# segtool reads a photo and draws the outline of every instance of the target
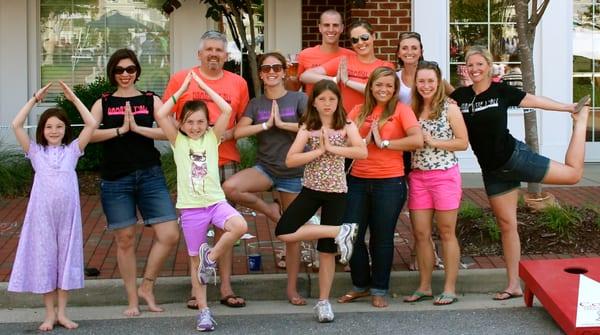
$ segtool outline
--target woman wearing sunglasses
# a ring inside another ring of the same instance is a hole
[[[110,58],[107,65],[107,78],[116,89],[114,93],[106,93],[94,103],[91,111],[95,119],[100,121],[101,125],[92,135],[92,142],[102,142],[103,158],[100,169],[101,175],[101,200],[107,223],[107,229],[114,232],[117,249],[117,261],[120,273],[124,282],[128,300],[128,306],[123,313],[127,316],[136,316],[140,314],[138,298],[144,298],[151,312],[160,312],[164,310],[156,304],[153,292],[155,281],[166,258],[179,239],[179,231],[176,221],[176,215],[161,167],[160,154],[154,146],[154,139],[165,140],[165,136],[161,128],[153,128],[154,114],[162,105],[161,100],[152,92],[139,91],[134,85],[141,75],[141,68],[135,53],[128,49],[118,49]],[[145,225],[153,228],[156,235],[155,242],[151,248],[140,288],[136,288],[137,268],[135,250],[137,214],[138,209]]]
[[[308,70],[301,75],[301,81],[306,84],[313,84],[323,79],[329,79],[341,85],[341,89],[343,100],[343,105],[346,111],[351,111],[356,105],[361,104],[366,100],[364,94],[367,81],[373,70],[381,66],[394,67],[392,63],[375,58],[374,43],[374,32],[372,26],[366,21],[359,20],[354,22],[349,26],[348,30],[353,49],[356,54],[348,56],[341,56],[331,60],[318,67]]]
[[[386,298],[394,254],[394,234],[399,215],[406,199],[406,187],[403,163],[403,151],[414,150],[423,146],[423,136],[415,115],[410,107],[398,102],[397,92],[399,85],[399,80],[394,69],[389,67],[379,67],[372,72],[367,82],[365,92],[366,96],[364,104],[359,104],[348,114],[348,118],[354,121],[367,145],[368,158],[360,160],[355,160],[348,177],[347,206],[343,222],[358,223],[358,234],[350,264],[353,287],[348,293],[338,299],[339,303],[348,303],[358,298],[371,295],[371,302],[374,307],[382,308],[388,306]],[[369,247],[367,248],[365,237],[368,228],[370,234]]]
[[[306,109],[307,97],[303,92],[287,91],[284,86],[286,58],[276,51],[260,55],[258,62],[261,80],[263,84],[264,94],[251,100],[236,127],[234,133],[235,139],[255,135],[259,141],[255,166],[241,171],[227,179],[222,185],[227,198],[236,203],[263,213],[273,222],[278,223],[282,213],[301,191],[302,185],[303,167],[289,168],[285,165],[286,155],[298,132],[298,120]],[[286,243],[286,270],[288,275],[287,296],[290,303],[294,305],[305,305],[306,301],[297,293],[297,279],[300,263],[300,242]],[[255,193],[266,191],[272,188],[278,191],[281,207],[277,203],[269,204]]]
[[[502,235],[501,237],[508,278],[508,283],[505,289],[496,293],[493,300],[504,300],[520,296],[522,292],[518,275],[518,265],[521,251],[517,225],[517,203],[521,182],[528,182],[552,184],[576,184],[581,178],[583,173],[586,129],[589,107],[585,106],[589,99],[589,95],[581,100],[580,104],[562,103],[540,96],[529,94],[503,83],[492,82],[492,55],[486,48],[479,46],[471,46],[465,54],[466,64],[472,85],[456,89],[450,96],[457,102],[462,113],[468,132],[469,141],[481,168],[484,185],[491,207]],[[507,129],[507,111],[509,107],[537,108],[571,113],[573,120],[573,133],[565,157],[565,164],[561,163],[535,153],[524,143],[514,138]]]

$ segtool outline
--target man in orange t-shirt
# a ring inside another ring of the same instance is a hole
[[[219,147],[219,168],[221,183],[226,179],[237,172],[240,155],[236,147],[236,142],[233,136],[233,129],[238,120],[242,117],[249,100],[249,93],[247,83],[243,77],[222,69],[227,58],[227,40],[224,34],[216,31],[207,31],[201,36],[198,52],[199,66],[181,71],[171,76],[164,93],[163,100],[171,99],[172,95],[179,89],[187,74],[190,70],[195,72],[209,86],[229,103],[232,108],[232,112],[227,131],[222,135],[222,141]],[[232,269],[232,260],[233,254],[232,250],[228,250],[219,260],[219,269],[221,281],[221,303],[231,307],[245,307],[245,300],[233,293],[230,280]],[[186,91],[176,101],[173,111],[178,119],[185,102],[192,100],[202,100],[207,104],[209,115],[209,123],[214,124],[221,112],[217,105],[213,102],[207,94],[196,85],[191,83]],[[189,308],[197,307],[196,299],[191,299],[187,302]],[[217,238],[221,236],[221,231],[216,231]]]
[[[322,13],[320,17],[319,28],[322,38],[321,44],[302,50],[298,56],[298,70],[297,79],[306,70],[323,64],[330,60],[342,56],[355,54],[352,50],[339,47],[340,36],[344,29],[341,14],[335,10],[329,9]],[[307,95],[310,95],[314,84],[304,84],[304,90]]]

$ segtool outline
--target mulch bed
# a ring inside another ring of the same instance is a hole
[[[570,225],[565,233],[560,233],[550,228],[548,222],[542,222],[541,214],[520,207],[517,213],[518,229],[521,242],[521,254],[575,254],[600,253],[600,216],[597,209],[583,208],[573,208],[579,215],[580,220]],[[457,233],[461,247],[461,254],[475,256],[488,255],[502,255],[501,241],[492,239],[489,226],[484,223],[485,219],[468,220],[460,218],[457,225]],[[488,220],[493,220],[492,210],[486,209]]]

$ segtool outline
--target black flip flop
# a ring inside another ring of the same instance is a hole
[[[243,302],[230,302],[229,299],[237,299],[241,298],[243,299],[244,298],[233,294],[230,294],[220,299],[220,303],[226,306],[233,308],[238,308],[245,307],[246,305],[245,301]]]
[[[500,291],[496,292],[496,295],[507,295],[507,297],[503,298],[499,298],[496,296],[493,297],[493,300],[499,301],[508,300],[514,298],[522,297],[524,295],[522,294],[516,294],[505,291]]]
[[[193,296],[191,296],[187,301],[186,306],[188,309],[192,309],[197,310],[198,308],[197,302],[195,297]]]

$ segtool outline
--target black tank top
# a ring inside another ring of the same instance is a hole
[[[115,137],[102,142],[103,152],[103,158],[100,170],[102,178],[108,180],[114,180],[124,176],[136,170],[149,168],[156,165],[160,165],[160,153],[154,146],[154,140],[130,131],[119,137]],[[99,129],[111,129],[121,127],[123,124],[126,101],[129,101],[137,125],[147,127],[152,127],[154,120],[153,108],[154,106],[154,93],[149,91],[133,97],[117,97],[107,93],[102,95],[102,124]]]

